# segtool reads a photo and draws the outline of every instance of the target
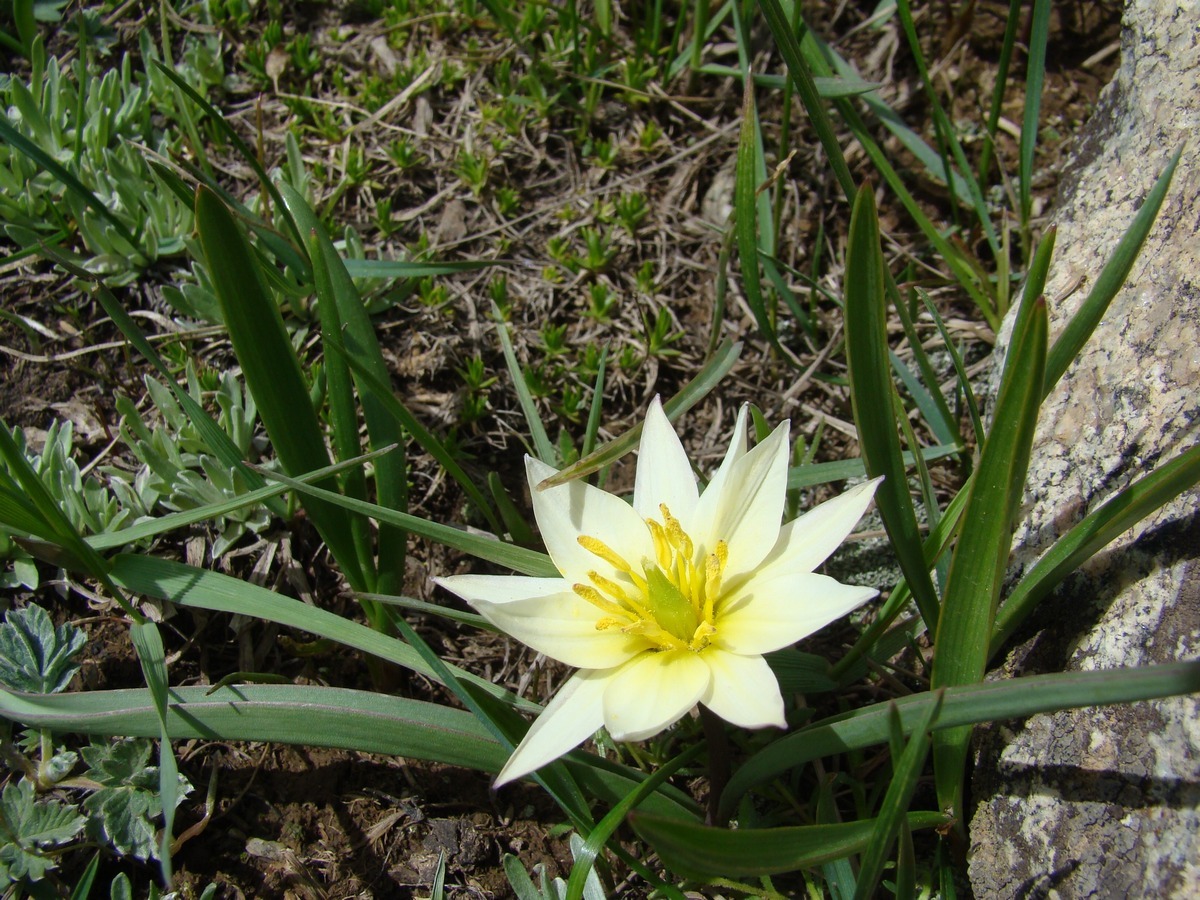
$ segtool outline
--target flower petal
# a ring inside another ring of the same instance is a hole
[[[663,519],[658,504],[666,504],[673,515],[686,525],[690,521],[699,496],[695,477],[683,446],[665,414],[657,395],[650,404],[643,427],[638,455],[633,502],[633,507],[642,518]]]
[[[717,615],[715,642],[719,648],[742,655],[764,654],[792,644],[848,613],[877,594],[876,589],[860,586],[844,585],[826,576],[808,573],[799,573],[770,578],[753,578],[731,597],[723,601]]]
[[[616,578],[617,573],[605,562],[579,545],[578,537],[588,535],[597,538],[627,561],[635,570],[639,570],[642,557],[653,557],[652,541],[644,520],[624,501],[579,479],[540,491],[536,485],[557,472],[554,468],[527,456],[526,465],[535,516],[547,550],[557,568],[572,583],[587,582],[587,573],[593,569],[610,578]]]
[[[729,456],[703,494],[696,512],[702,553],[712,552],[719,540],[727,542],[728,558],[724,576],[727,582],[753,570],[777,543],[785,500],[789,446],[789,423],[785,421],[754,449],[729,462]]]
[[[603,723],[602,696],[614,671],[610,670],[585,670],[578,672],[567,681],[535,721],[502,769],[493,785],[497,788],[521,777],[549,763],[573,749],[597,731]]]
[[[603,707],[604,722],[614,740],[638,741],[646,739],[660,732],[681,718],[694,707],[708,689],[711,677],[709,668],[699,655],[688,650],[673,650],[641,654],[617,670],[604,694]]]
[[[882,476],[852,488],[814,508],[783,527],[775,546],[763,561],[756,577],[777,577],[781,575],[812,572],[824,562],[851,532],[871,503],[878,485],[882,480]]]
[[[646,639],[624,634],[617,627],[597,631],[596,624],[603,614],[572,591],[570,583],[563,579],[515,576],[460,575],[435,580],[440,585],[468,602],[493,625],[537,651],[574,667],[593,669],[608,668],[619,665],[647,647]]]
[[[712,676],[710,689],[700,701],[714,713],[732,724],[745,728],[786,727],[783,702],[777,679],[762,656],[744,656],[725,652],[715,647],[706,650],[702,657],[709,666]]]

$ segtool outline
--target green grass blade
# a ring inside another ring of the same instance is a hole
[[[201,187],[196,193],[196,222],[224,320],[246,382],[274,448],[286,472],[302,473],[324,468],[330,463],[322,431],[296,354],[292,346],[278,308],[262,284],[258,264],[232,214],[214,193]],[[370,588],[370,581],[353,539],[350,521],[344,510],[317,498],[309,499],[308,514],[356,591]]]
[[[595,860],[620,825],[624,823],[626,816],[679,769],[693,761],[704,748],[703,744],[697,743],[657,769],[649,777],[634,788],[602,818],[587,838],[582,850],[576,857],[568,880],[566,900],[583,900],[585,883],[593,870]]]
[[[946,113],[935,88],[927,66],[915,26],[909,0],[898,0],[897,7],[899,18],[929,104],[936,128],[940,136],[942,145],[949,149],[954,162],[942,156],[943,178],[953,195],[958,196],[957,185],[964,182],[968,191],[968,199],[995,259],[1001,256],[1001,247],[982,188],[975,179],[957,135],[955,127]]]
[[[1056,339],[1048,355],[1044,393],[1049,394],[1078,354],[1104,315],[1113,299],[1124,284],[1154,223],[1169,188],[1182,152],[1181,147],[1172,156],[1166,168],[1144,200],[1129,228],[1119,241],[1112,255],[1097,278],[1087,297]]]
[[[742,344],[725,339],[697,374],[675,395],[663,404],[668,419],[674,422],[708,394],[733,367],[741,353]],[[539,484],[538,490],[562,484],[591,474],[609,465],[635,449],[640,438],[643,423],[639,422],[620,437],[606,443],[593,452]]]
[[[636,832],[653,847],[669,870],[686,877],[704,879],[716,877],[759,876],[810,868],[860,852],[868,843],[875,825],[874,819],[843,823],[758,829],[748,828],[729,830],[634,812],[629,818]],[[920,812],[907,815],[912,828],[931,828],[947,824],[949,817],[937,812]]]
[[[157,59],[152,62],[179,90],[209,117],[255,174],[261,186],[271,198],[277,209],[282,212],[295,244],[301,248],[304,244],[303,235],[296,223],[288,213],[281,194],[259,161],[258,156],[245,142],[220,111],[192,88],[183,77]]]
[[[428,277],[450,275],[465,272],[475,271],[498,265],[504,264],[504,260],[478,260],[429,262],[396,260],[362,259],[344,258],[342,262],[347,272],[354,278],[418,279]],[[285,196],[291,188],[285,188]]]
[[[984,141],[980,156],[978,170],[978,180],[982,183],[989,183],[992,156],[994,152],[995,138],[1003,109],[1004,99],[1013,52],[1017,42],[1017,35],[1024,4],[1010,0],[1008,13],[994,80],[994,84]]]
[[[878,222],[872,190],[864,187],[855,199],[846,261],[845,310],[846,347],[853,411],[863,458],[869,477],[886,476],[874,496],[897,558],[925,622],[932,631],[938,620],[938,599],[923,557],[922,542],[906,475],[896,423],[887,343],[884,263],[879,240]]]
[[[989,658],[997,654],[1006,641],[1043,599],[1069,574],[1143,518],[1151,514],[1200,482],[1200,446],[1193,446],[1130,485],[1084,518],[1057,541],[1018,582],[998,612],[990,645]]]
[[[964,514],[963,528],[951,562],[935,644],[932,684],[935,688],[975,683],[983,678],[999,595],[1010,551],[1013,527],[1025,481],[1044,378],[1048,324],[1044,299],[1026,297],[1014,334],[1014,340],[998,396],[993,427],[986,440]],[[940,806],[962,816],[962,789],[970,731],[969,727],[939,733],[934,740],[935,775]]]
[[[435,679],[436,674],[412,647],[399,640],[325,610],[238,579],[172,561],[131,554],[119,554],[113,559],[112,580],[132,592],[167,600],[179,605],[254,617],[323,637]],[[464,672],[455,672],[459,677],[487,691],[506,703],[517,702],[509,693],[485,680]]]
[[[1018,185],[1022,228],[1028,230],[1032,208],[1032,188],[1034,159],[1040,122],[1040,111],[1045,75],[1046,52],[1052,7],[1051,0],[1034,0],[1028,50],[1028,58],[1025,82],[1026,92],[1019,148],[1018,173]]]
[[[317,291],[325,342],[334,337],[346,345],[347,354],[326,354],[326,367],[333,400],[334,373],[339,381],[351,379],[351,370],[369,372],[375,385],[386,385],[390,375],[371,321],[350,276],[322,224],[300,194],[288,184],[281,185],[281,193],[294,220],[309,237],[309,253]],[[395,400],[390,391],[375,389],[360,378],[357,387],[371,450],[394,444],[398,450],[377,461],[373,470],[377,504],[407,512],[407,469],[404,432],[386,400]],[[405,531],[384,525],[378,533],[378,555],[381,565],[376,589],[384,593],[399,590],[403,585],[407,547]],[[344,459],[358,454],[358,419],[353,407],[338,412],[346,421],[341,429],[335,427],[335,441],[340,442],[339,453]],[[342,392],[353,401],[348,382]],[[349,365],[352,359],[358,366]]]
[[[258,503],[265,503],[291,490],[290,486],[276,482],[228,500],[154,518],[120,530],[84,537],[85,542],[98,551],[113,549],[133,544],[146,538],[153,537],[195,524],[219,518]],[[305,475],[298,479],[306,483],[316,480],[321,480],[389,452],[391,448],[384,448],[375,453],[362,455]],[[251,470],[258,477],[257,471]]]
[[[492,505],[459,463],[455,455],[431,432],[421,422],[386,386],[391,376],[381,379],[368,369],[364,362],[348,351],[340,341],[327,335],[324,340],[326,345],[344,359],[361,383],[360,391],[378,402],[383,411],[402,427],[404,432],[414,440],[441,465],[448,475],[457,482],[497,534],[502,531],[501,523]]]
[[[477,558],[490,561],[524,574],[554,578],[560,574],[546,554],[502,542],[494,538],[471,533],[464,530],[340,495],[274,472],[263,472],[267,477],[278,481],[301,493],[342,507],[349,511],[407,529],[410,533],[436,541],[450,547],[461,550]]]
[[[820,463],[813,463],[789,468],[787,486],[788,490],[818,485],[849,479],[865,477],[866,469],[862,460],[857,458]],[[926,463],[964,452],[963,444],[954,444],[920,448],[920,456]],[[905,450],[901,456],[906,469],[916,465],[916,458],[912,452]]]
[[[990,721],[1021,718],[1062,709],[1112,705],[1200,692],[1200,660],[1159,665],[1033,676],[947,688],[936,725],[938,731]],[[900,710],[903,731],[909,735],[926,709],[938,700],[935,692],[924,692],[884,703],[880,703],[810,724],[787,735],[750,757],[733,775],[720,801],[723,815],[734,809],[747,790],[813,760],[887,742],[890,732],[889,719],[891,702]]]
[[[922,290],[921,298],[942,339],[945,349],[950,356],[958,382],[958,388],[964,398],[977,442],[981,440],[986,433],[983,424],[973,386],[968,376],[960,352],[955,346],[942,318],[931,298]],[[936,391],[939,397],[941,391]]]
[[[874,896],[893,845],[907,817],[908,808],[925,764],[931,742],[930,732],[940,711],[942,696],[937,696],[920,717],[912,731],[912,736],[901,754],[893,754],[893,774],[869,840],[861,855],[861,861],[853,900],[867,900]],[[899,717],[897,712],[894,725],[899,729]]]
[[[130,635],[138,657],[151,699],[154,713],[159,725],[159,794],[162,806],[163,824],[159,853],[163,882],[170,885],[172,878],[172,864],[171,849],[175,812],[178,802],[178,765],[173,752],[167,721],[168,711],[168,680],[163,642],[156,624],[152,622],[131,624]]]
[[[740,264],[743,291],[760,332],[767,341],[778,349],[778,343],[774,326],[763,295],[759,267],[759,217],[758,200],[760,136],[751,80],[746,79],[735,171],[734,212],[734,226]]]
[[[309,685],[236,685],[222,688],[210,695],[206,686],[170,689],[166,729],[172,739],[243,740],[322,746],[432,760],[497,773],[509,755],[469,713],[427,702],[362,691]],[[148,690],[117,690],[30,696],[0,690],[0,715],[22,723],[64,732],[159,738],[160,731],[153,698]]]
[[[508,369],[533,442],[533,450],[537,458],[549,465],[555,465],[558,460],[558,451],[550,440],[537,409],[536,403],[529,389],[513,347],[507,324],[503,320],[498,309],[494,309],[496,328]]]
[[[848,201],[853,202],[857,188],[843,154],[840,141],[817,89],[810,66],[801,50],[801,45],[779,0],[757,0],[763,13],[798,94],[826,155],[835,177]]]

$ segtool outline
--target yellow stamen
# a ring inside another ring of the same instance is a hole
[[[601,575],[594,570],[587,573],[588,577],[598,590],[619,601],[625,601],[629,598],[621,585]]]
[[[665,529],[657,522],[649,518],[646,522],[649,529],[654,547],[656,560],[660,568],[666,568],[670,566],[671,558],[671,548]]]
[[[672,516],[666,504],[660,504],[659,508],[664,518],[664,526],[671,545],[686,559],[691,560],[694,549],[691,539],[684,531],[678,519]]]
[[[578,543],[586,550],[607,562],[619,571],[631,573],[631,567],[628,562],[607,545],[598,539],[587,535],[582,535],[577,538]]]
[[[601,610],[620,619],[628,621],[631,617],[628,611],[618,604],[604,597],[596,588],[578,583],[573,585],[573,591],[580,597]]]
[[[725,541],[718,541],[715,550],[706,560],[705,599],[703,617],[706,621],[712,621],[714,614],[714,605],[720,591],[723,573],[728,557],[728,548]]]

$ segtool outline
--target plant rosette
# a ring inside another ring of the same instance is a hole
[[[525,775],[567,753],[604,726],[616,741],[646,740],[678,721],[699,703],[732,724],[746,728],[785,727],[784,705],[778,682],[763,655],[793,644],[877,595],[873,588],[846,585],[814,572],[844,540],[872,502],[879,479],[863,483],[782,526],[789,454],[789,424],[785,421],[752,450],[747,446],[747,407],[741,409],[725,459],[701,493],[686,454],[657,397],[650,405],[640,443],[632,504],[580,480],[538,489],[556,470],[543,462],[525,457],[535,516],[548,552],[562,577],[462,575],[437,579],[438,584],[465,600],[492,624],[541,653],[579,669],[551,700],[499,773],[497,787]]]

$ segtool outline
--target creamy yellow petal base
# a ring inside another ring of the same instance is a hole
[[[644,740],[660,732],[687,714],[708,690],[711,679],[709,667],[698,654],[688,650],[643,653],[616,670],[604,694],[603,714],[606,727],[615,740],[635,741]]]
[[[786,727],[784,705],[776,676],[762,656],[743,656],[725,652],[715,647],[704,651],[703,658],[712,673],[709,691],[699,701],[714,713],[729,723],[743,728]]]

